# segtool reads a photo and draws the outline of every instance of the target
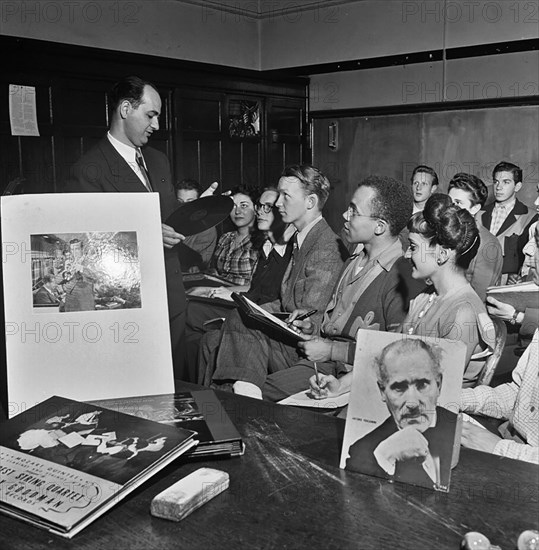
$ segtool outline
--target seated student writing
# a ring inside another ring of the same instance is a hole
[[[295,319],[305,310],[297,310],[289,317],[293,324],[302,330],[305,339],[298,343],[298,358],[286,364],[277,372],[269,373],[262,389],[263,397],[270,400],[277,401],[304,389],[313,373],[315,361],[320,372],[337,376],[351,370],[355,353],[355,335],[360,327],[375,330],[395,330],[405,318],[413,285],[408,262],[403,258],[402,249],[398,236],[410,218],[412,207],[412,194],[409,186],[392,178],[379,176],[370,176],[360,183],[353,195],[349,206],[343,214],[345,236],[349,243],[362,245],[362,250],[347,261],[323,315],[321,326],[317,326],[309,319],[302,321]]]
[[[495,387],[483,386],[463,390],[461,400],[461,410],[470,413],[484,415],[507,421],[499,427],[500,436],[469,422],[463,422],[462,445],[465,447],[538,464],[539,458],[539,329],[536,329],[532,340],[512,373],[512,381]],[[535,267],[533,274],[535,284],[539,285],[539,253],[536,248],[534,256]],[[535,226],[535,244],[539,247],[539,227]]]
[[[492,324],[481,300],[467,281],[465,271],[476,253],[479,245],[478,231],[475,222],[469,212],[452,204],[451,198],[445,195],[435,194],[429,198],[423,211],[415,214],[408,223],[410,245],[405,255],[412,263],[412,278],[426,280],[431,284],[425,291],[412,300],[409,313],[396,332],[464,341],[467,348],[463,387],[474,385],[484,364],[484,358],[494,346]],[[335,396],[349,391],[352,379],[351,372],[338,379],[333,375],[321,376],[318,384],[315,377],[311,377],[310,384],[314,395],[320,397]]]
[[[278,185],[279,197],[276,204],[285,222],[292,224],[298,230],[293,239],[294,249],[292,259],[284,275],[279,299],[263,305],[267,311],[292,313],[296,309],[317,310],[313,317],[318,324],[340,272],[346,252],[338,238],[322,217],[322,209],[329,194],[330,184],[327,178],[315,167],[308,165],[293,165],[285,168]],[[212,382],[228,383],[232,381],[235,393],[261,397],[261,388],[268,373],[273,371],[273,365],[281,364],[280,357],[297,357],[295,343],[261,330],[244,320],[236,311],[232,311],[222,328],[219,350],[216,359]],[[246,372],[247,365],[252,374],[247,378],[243,377]]]

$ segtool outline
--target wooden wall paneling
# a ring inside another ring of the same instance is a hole
[[[325,210],[328,221],[336,232],[342,228],[342,214],[349,202],[352,194],[360,180],[371,174],[381,174],[404,180],[411,162],[417,164],[420,157],[420,114],[411,115],[395,115],[375,117],[357,117],[314,120],[313,161],[328,177],[332,185],[332,189]],[[336,150],[328,148],[328,125],[333,122],[338,122],[338,146]]]
[[[15,138],[8,132],[1,131],[0,134],[0,193],[2,193],[9,184],[18,178],[22,178],[22,161],[20,153],[19,139]]]
[[[2,168],[0,173],[2,190],[15,178],[20,178],[22,182],[16,192],[45,192],[54,190],[54,172],[52,149],[52,138],[53,132],[50,103],[51,91],[48,80],[43,78],[30,79],[25,75],[5,75],[5,81],[1,87],[0,96],[0,134],[4,143],[0,151],[0,161]],[[36,92],[36,106],[38,129],[41,136],[12,136],[9,115],[9,84],[33,86]]]
[[[538,164],[539,160],[539,106],[515,106],[491,109],[459,110],[428,113],[424,114],[423,161],[434,167],[438,174],[441,183],[442,191],[446,192],[448,183],[456,172],[470,172],[481,178],[489,188],[490,195],[493,199],[492,188],[492,170],[498,162],[505,160],[515,163],[523,169],[523,185],[518,197],[531,206],[537,196],[536,186],[539,182]]]
[[[177,181],[187,178],[195,178],[203,188],[214,181],[222,182],[223,172],[221,118],[223,98],[221,93],[177,88],[174,92],[174,139],[173,156]]]
[[[284,167],[290,164],[299,164],[310,162],[310,156],[307,150],[306,114],[304,102],[291,98],[282,98],[270,97],[268,101],[267,118],[268,161],[266,167],[266,179],[268,184],[276,185]]]
[[[391,176],[409,183],[413,168],[418,164],[429,164],[438,172],[441,184],[441,191],[446,192],[449,181],[456,172],[462,171],[478,175],[492,191],[492,169],[498,162],[505,160],[515,163],[523,169],[523,185],[519,195],[520,200],[531,206],[536,199],[539,180],[539,107],[537,98],[530,104],[479,104],[474,108],[459,108],[455,105],[440,104],[437,109],[422,112],[418,109],[408,113],[365,116],[339,114],[333,118],[329,112],[313,117],[314,139],[314,163],[328,175],[333,187],[326,211],[329,222],[336,231],[343,225],[340,216],[358,181],[371,173]],[[339,130],[339,143],[336,151],[328,148],[328,125],[337,121]]]
[[[243,143],[239,140],[226,140],[223,144],[223,172],[222,177],[223,191],[228,190],[238,185],[242,185],[242,151]]]
[[[222,167],[221,163],[222,159],[221,150],[221,142],[217,140],[206,140],[200,142],[200,177],[199,181],[203,190],[213,182],[216,181],[223,183],[223,188],[225,185],[222,181]]]
[[[266,131],[266,105],[265,98],[260,96],[237,94],[226,94],[222,116],[223,156],[224,177],[223,184],[225,188],[229,189],[237,185],[245,185],[260,188],[264,187],[263,174],[263,165],[264,159],[263,148],[264,138]],[[247,111],[248,106],[253,111]]]
[[[188,176],[196,177],[203,184],[215,179],[220,180],[225,188],[242,181],[266,185],[267,146],[266,103],[270,96],[285,103],[290,99],[305,107],[307,79],[282,77],[273,74],[266,76],[255,71],[248,71],[149,56],[11,37],[0,37],[0,47],[10,53],[0,76],[0,140],[4,144],[0,152],[0,185],[6,186],[11,179],[22,176],[23,142],[36,138],[17,138],[10,135],[7,94],[7,85],[11,83],[36,86],[40,131],[49,141],[39,139],[26,145],[24,155],[32,165],[24,169],[38,168],[44,175],[28,183],[32,192],[60,191],[72,166],[82,154],[102,138],[108,128],[106,93],[121,74],[137,74],[154,82],[163,98],[161,129],[152,136],[151,144],[169,155],[175,181]],[[238,147],[232,144],[227,125],[226,108],[228,98],[258,98],[262,106],[260,135],[252,142],[250,138]],[[278,176],[287,154],[282,150],[274,171]],[[295,148],[289,156],[298,154]]]
[[[242,151],[241,156],[241,184],[261,188],[265,187],[265,182],[263,181],[262,158],[262,149],[260,141],[246,141],[241,144]]]

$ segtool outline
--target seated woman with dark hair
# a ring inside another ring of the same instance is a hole
[[[194,381],[200,341],[202,336],[206,330],[204,324],[208,321],[215,318],[224,318],[235,306],[231,296],[232,292],[244,292],[247,297],[258,304],[267,303],[278,299],[281,282],[290,259],[292,252],[290,237],[294,232],[293,228],[285,224],[275,204],[279,194],[275,188],[267,188],[263,192],[256,206],[256,222],[258,231],[253,234],[252,243],[253,249],[257,251],[258,256],[257,265],[249,284],[212,288],[209,293],[209,297],[220,299],[210,304],[208,300],[189,300],[187,312],[186,331],[186,354],[189,373],[187,377],[190,381]],[[213,349],[213,345],[210,332],[204,343]],[[225,301],[231,302],[228,306]]]
[[[503,254],[501,246],[497,238],[480,224],[477,224],[480,242],[476,256],[472,259],[466,271],[466,277],[481,299],[485,302],[487,287],[499,284],[502,272]],[[488,190],[483,181],[473,174],[458,173],[453,176],[449,184],[448,193],[455,205],[468,211],[474,217],[481,210],[485,203],[488,195]]]
[[[232,189],[231,196],[234,202],[234,207],[231,212],[230,219],[236,230],[225,233],[220,237],[209,264],[207,273],[219,276],[235,285],[249,285],[258,259],[258,251],[253,245],[253,238],[257,231],[255,223],[256,219],[255,204],[260,196],[258,190],[243,186],[239,186]],[[208,297],[215,287],[198,286],[188,291],[189,295]]]
[[[423,211],[413,215],[408,224],[409,234],[409,246],[405,256],[412,264],[412,278],[425,280],[429,286],[411,302],[409,312],[397,332],[462,341],[467,347],[463,387],[471,387],[475,385],[486,358],[492,351],[494,344],[493,326],[483,303],[466,278],[465,272],[477,252],[480,242],[479,233],[475,222],[469,211],[456,207],[448,195],[436,194],[429,198]],[[352,372],[338,379],[331,376],[320,376],[320,387],[314,376],[309,380],[314,394],[321,397],[338,395],[350,390]]]

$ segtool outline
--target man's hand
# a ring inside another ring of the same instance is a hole
[[[509,321],[512,319],[515,312],[515,308],[511,305],[500,301],[488,295],[486,299],[487,305],[487,310],[490,316],[498,317],[500,319]]]
[[[331,359],[331,347],[332,343],[331,340],[318,337],[309,337],[309,339],[297,342],[298,347],[306,358],[311,361],[327,361]]]
[[[486,429],[465,421],[462,424],[462,430],[461,443],[463,447],[490,453],[493,453],[496,444],[502,439]]]
[[[313,334],[314,330],[314,325],[309,318],[302,320],[296,320],[297,317],[306,313],[310,310],[306,309],[295,309],[289,316],[286,320],[286,323],[290,324],[301,330],[304,334],[309,335]]]
[[[201,192],[200,198],[208,196],[213,196],[219,184],[217,183],[219,182],[213,182],[202,194]]]
[[[185,239],[185,236],[176,232],[173,228],[165,224],[161,224],[162,226],[162,231],[163,243],[165,248],[170,249]]]
[[[232,292],[229,288],[225,287],[217,287],[210,292],[209,297],[214,298],[218,298],[226,300],[233,302],[233,300],[231,296]]]
[[[413,426],[408,426],[393,434],[379,444],[373,453],[379,465],[390,475],[394,475],[396,462],[408,460],[414,458],[420,458],[423,462],[429,453],[428,442],[424,436]]]
[[[511,273],[513,274],[509,274],[507,280],[507,284],[511,285],[513,284],[517,284],[521,282],[521,278],[519,274],[517,273]]]
[[[343,393],[340,380],[332,375],[319,374],[318,376],[319,384],[316,375],[313,375],[309,380],[311,396],[315,399],[324,399],[330,397],[336,397],[342,393]]]

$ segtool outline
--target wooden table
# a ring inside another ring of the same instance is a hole
[[[7,517],[0,515],[0,549],[31,549],[43,548],[64,549],[211,549],[275,548],[372,549],[458,549],[462,536],[469,531],[479,531],[504,550],[514,550],[519,533],[525,529],[538,528],[538,506],[539,468],[534,465],[473,451],[463,450],[459,464],[453,473],[450,494],[440,493],[344,471],[338,468],[344,422],[337,418],[295,408],[281,406],[218,392],[220,399],[245,440],[247,448],[244,457],[198,461],[179,460],[157,475],[72,539],[66,540]],[[230,476],[230,488],[178,524],[152,517],[149,513],[151,499],[168,486],[203,465],[227,471]]]

